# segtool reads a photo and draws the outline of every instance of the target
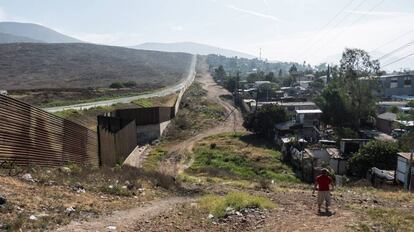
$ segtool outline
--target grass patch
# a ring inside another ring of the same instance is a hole
[[[152,107],[153,105],[152,101],[151,101],[148,99],[139,99],[132,102],[132,103],[141,107],[146,108]]]
[[[102,101],[111,100],[119,98],[130,97],[142,95],[151,93],[153,91],[146,91],[144,92],[139,92],[119,93],[111,93],[106,96],[97,97],[89,99],[66,100],[53,100],[49,102],[40,104],[39,107],[44,108],[55,107],[73,105],[78,104],[89,103],[98,101]]]
[[[226,214],[226,208],[230,207],[235,210],[239,211],[243,209],[251,208],[266,209],[271,209],[277,207],[272,201],[267,198],[258,196],[251,195],[247,193],[241,192],[231,192],[224,196],[212,195],[208,195],[199,200],[200,208],[201,208],[207,211],[212,214],[216,217],[224,217]]]
[[[164,158],[168,151],[161,147],[158,147],[150,151],[149,155],[145,161],[144,166],[143,166],[145,170],[158,170],[158,165],[160,161]]]
[[[226,134],[212,136],[201,142],[195,147],[195,163],[189,168],[189,173],[206,174],[210,176],[236,178],[258,181],[264,179],[271,179],[280,182],[293,182],[297,183],[300,181],[295,177],[291,168],[281,162],[281,156],[280,152],[265,147],[253,146],[247,142],[244,134]]]
[[[406,210],[399,209],[381,208],[370,208],[366,209],[359,206],[350,206],[350,208],[369,217],[370,221],[377,227],[380,226],[382,231],[402,231],[413,232],[414,230],[412,223],[414,220],[414,212],[408,209]],[[366,231],[367,227],[365,223],[360,223],[359,226],[361,230]]]

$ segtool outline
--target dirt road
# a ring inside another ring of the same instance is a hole
[[[55,231],[70,232],[95,231],[133,231],[135,227],[137,221],[144,221],[149,220],[154,217],[168,210],[173,208],[175,205],[193,201],[195,199],[183,197],[172,197],[155,201],[148,203],[142,207],[130,209],[131,210],[119,211],[113,212],[112,214],[107,216],[101,217],[97,219],[89,221],[80,222],[72,221],[69,225],[60,228]]]
[[[207,98],[221,106],[226,110],[226,118],[223,122],[219,122],[215,127],[201,132],[190,138],[177,144],[169,149],[168,159],[160,165],[163,171],[172,175],[176,175],[191,166],[193,162],[193,157],[191,157],[190,161],[184,164],[180,163],[177,163],[175,157],[181,154],[191,154],[194,146],[197,142],[209,136],[227,132],[243,132],[246,130],[243,126],[243,117],[240,111],[233,104],[230,100],[224,100],[221,96],[231,95],[231,93],[222,87],[215,83],[208,70],[208,66],[206,62],[200,61],[199,69],[197,70],[200,78],[196,79],[207,92]]]
[[[58,229],[57,231],[131,231],[136,223],[146,221],[158,215],[173,210],[174,205],[195,201],[196,198],[174,197],[164,199],[148,203],[149,205],[128,210],[115,212],[110,215],[101,217],[95,220],[87,222],[73,222],[66,226]],[[227,116],[226,120],[214,127],[176,145],[169,151],[169,154],[186,152],[190,152],[196,142],[204,138],[218,133],[238,131],[245,131],[242,125],[243,121],[241,113],[234,107],[230,101],[223,100],[220,96],[230,94],[227,90],[217,85],[208,71],[207,64],[203,63],[198,71],[201,76],[196,81],[200,82],[205,90],[207,90],[207,97],[211,100],[221,105],[225,108]],[[163,165],[172,166],[175,171],[175,175],[191,166],[192,161],[185,164],[178,164],[171,159],[169,163]],[[142,158],[137,161],[133,163],[140,163],[144,161]]]

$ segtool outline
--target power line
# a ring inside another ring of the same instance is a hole
[[[371,53],[377,51],[377,50],[386,46],[396,41],[413,32],[414,30],[414,28],[413,28],[407,32],[404,33],[395,38],[394,38],[391,40],[379,46],[371,51],[369,52]]]
[[[414,55],[414,53],[410,53],[412,54],[409,54],[392,62],[386,64],[381,67],[386,67],[393,64],[403,60],[409,57]]]
[[[337,13],[334,17],[329,20],[327,24],[326,23],[323,27],[322,26],[320,30],[321,32],[327,28],[340,14],[342,14],[343,10],[344,12],[346,8],[352,4],[355,0],[352,0],[347,3],[349,4],[347,4],[339,11]],[[309,42],[310,41],[313,45],[313,43],[315,39],[315,36],[314,38],[310,40],[306,40]],[[320,33],[319,35],[316,37],[319,37]],[[304,46],[307,47],[307,45]]]
[[[355,11],[363,5],[366,1],[367,0],[362,0],[357,6],[352,9],[354,10],[349,11],[345,16],[340,19],[340,21],[335,24],[331,29],[324,33],[322,39],[320,41],[324,41],[327,35],[331,34],[331,32],[343,22],[344,22],[345,19],[352,14],[353,11]],[[315,44],[316,46],[317,42],[319,42],[317,41],[311,45],[309,49],[307,49],[303,56],[307,55],[311,50],[312,52]]]
[[[414,45],[414,41],[412,41],[402,46],[397,48],[390,52],[384,55],[377,59],[380,60],[381,60],[395,53],[404,49],[413,45]]]
[[[364,14],[362,15],[358,18],[351,24],[347,27],[342,30],[342,31],[337,34],[336,35],[330,42],[333,43],[333,41],[337,40],[343,33],[347,31],[351,28],[356,24],[362,20],[368,14],[372,12],[380,6],[385,0],[382,0],[379,2],[370,9],[368,10],[367,14]],[[349,13],[353,13],[352,11]]]

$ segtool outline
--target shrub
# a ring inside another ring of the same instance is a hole
[[[349,169],[351,172],[353,174],[361,177],[365,175],[370,168],[375,167],[380,169],[391,170],[395,170],[397,162],[398,144],[394,142],[386,141],[379,141],[375,140],[368,143],[363,147],[359,151],[359,152],[352,157],[349,162]]]
[[[125,85],[120,82],[116,82],[112,83],[109,87],[111,88],[118,89],[125,87],[123,86]]]
[[[207,211],[217,217],[224,217],[226,214],[226,208],[230,207],[233,209],[238,211],[249,208],[270,209],[277,207],[272,201],[267,198],[258,196],[251,195],[247,193],[241,192],[231,192],[224,196],[212,195],[208,195],[202,198],[199,203],[201,208]]]
[[[137,86],[137,83],[134,81],[130,81],[123,83],[124,86],[128,88],[131,88]]]

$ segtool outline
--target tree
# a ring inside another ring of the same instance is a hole
[[[214,71],[214,76],[216,80],[221,80],[225,78],[226,77],[226,73],[223,66],[221,65],[216,69]]]
[[[334,81],[324,89],[319,97],[317,97],[315,101],[320,108],[322,112],[321,119],[324,123],[328,125],[332,125],[336,127],[351,127],[351,123],[350,118],[352,113],[352,109],[349,109],[349,104],[348,99],[345,92],[341,87],[337,81]]]
[[[293,82],[296,82],[297,80],[297,78],[299,75],[296,65],[292,65],[289,70],[289,73],[292,78],[293,78]]]
[[[265,77],[265,80],[268,81],[273,82],[275,79],[274,73],[273,72],[269,72]]]
[[[278,77],[281,78],[283,76],[283,72],[282,69],[279,69]]]
[[[120,82],[115,82],[113,83],[109,86],[110,88],[119,89],[124,87],[124,85]]]
[[[238,85],[238,77],[227,77],[224,82],[224,86],[228,91],[232,93],[235,92],[236,89]]]
[[[358,49],[346,49],[342,56],[340,69],[338,77],[333,79],[317,100],[318,104],[321,108],[323,112],[322,118],[325,123],[339,127],[346,126],[358,131],[363,122],[368,121],[371,116],[375,116],[376,105],[377,99],[375,93],[379,85],[375,76],[378,72],[379,68],[379,64],[376,60],[371,61],[369,55],[365,51]]]
[[[275,124],[287,121],[288,117],[287,113],[284,108],[278,105],[266,104],[259,109],[255,112],[250,113],[246,116],[244,121],[244,125],[248,130],[253,132],[261,136],[269,138],[273,138],[274,132]]]
[[[375,167],[385,170],[395,170],[396,168],[397,162],[398,144],[394,142],[373,140],[361,148],[349,161],[349,169],[352,174],[362,177],[366,175],[367,172],[370,168]]]
[[[123,85],[128,88],[131,88],[137,86],[137,83],[134,81],[127,81],[129,82],[125,82]]]

